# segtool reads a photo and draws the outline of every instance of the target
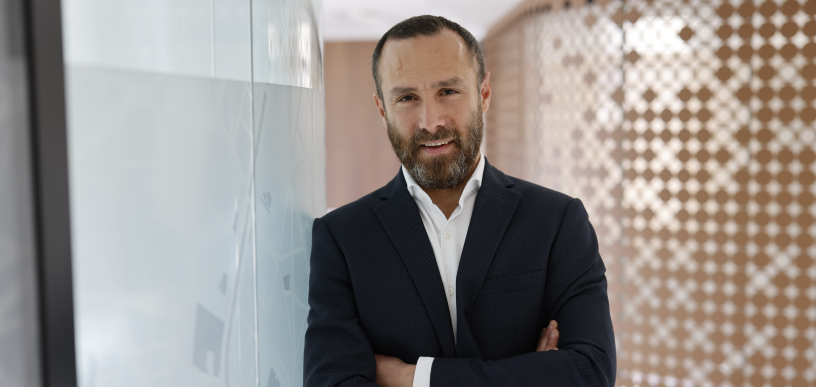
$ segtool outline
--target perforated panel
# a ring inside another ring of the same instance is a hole
[[[522,68],[521,128],[536,128],[526,133],[524,165],[527,178],[547,187],[581,198],[592,220],[598,236],[602,255],[607,262],[609,287],[621,291],[622,266],[616,263],[623,258],[621,241],[623,229],[619,220],[622,210],[620,128],[623,117],[619,103],[623,77],[620,47],[623,42],[623,32],[611,19],[621,5],[613,2],[573,10],[545,11],[532,14],[522,28],[523,53]],[[611,299],[612,316],[621,316],[621,302]],[[621,325],[621,321],[614,321],[615,326]]]
[[[622,160],[626,190],[625,206],[633,216],[622,218],[633,256],[626,269],[628,282],[635,284],[623,310],[630,323],[622,327],[621,359],[621,376],[638,383],[640,379],[698,385],[712,382],[718,385],[739,380],[744,362],[742,350],[744,344],[743,321],[745,272],[744,245],[733,241],[740,230],[733,217],[742,209],[733,197],[743,189],[732,176],[749,161],[746,153],[733,136],[750,119],[750,110],[733,97],[737,90],[751,75],[748,65],[736,58],[719,55],[730,50],[735,41],[718,38],[717,32],[728,29],[729,23],[718,16],[719,1],[671,2],[627,1],[623,13],[625,66],[624,132],[633,133],[621,142],[625,152],[639,155]]]
[[[584,200],[601,242],[601,251],[608,268],[610,299],[618,344],[618,384],[662,386],[812,386],[816,381],[816,284],[814,207],[816,147],[814,89],[816,45],[816,1],[757,2],[629,0],[586,4],[542,3],[504,31],[493,31],[485,45],[496,90],[511,88],[501,73],[517,71],[503,68],[492,47],[515,31],[524,33],[519,74],[520,121],[496,120],[487,134],[490,145],[501,131],[501,138],[525,139],[514,144],[524,153],[505,155],[499,147],[488,148],[488,157],[501,169],[507,163],[525,178]]]
[[[745,374],[746,383],[755,386],[814,386],[816,379],[816,274],[813,217],[816,213],[813,196],[816,189],[814,182],[814,151],[816,144],[814,129],[816,88],[814,88],[816,45],[813,40],[816,33],[816,1],[772,1],[736,4],[732,13],[748,20],[739,30],[745,35],[751,30],[750,38],[744,38],[740,54],[750,65],[753,76],[741,85],[739,98],[752,109],[750,124],[739,132],[737,138],[742,146],[750,151],[751,161],[747,168],[739,171],[734,178],[746,188],[738,199],[745,204],[745,212],[737,219],[745,225],[746,265],[747,281],[745,289],[747,298],[745,310],[746,359]]]

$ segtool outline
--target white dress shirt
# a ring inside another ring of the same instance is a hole
[[[479,162],[473,174],[467,182],[459,200],[458,205],[450,217],[446,218],[440,209],[432,202],[430,198],[403,167],[402,172],[407,183],[407,188],[418,206],[422,220],[431,244],[446,294],[450,313],[455,342],[457,333],[456,278],[460,259],[472,215],[477,193],[481,186],[485,164],[485,156],[480,156]],[[433,361],[433,357],[420,357],[418,361],[414,376],[413,387],[429,387],[431,371]]]

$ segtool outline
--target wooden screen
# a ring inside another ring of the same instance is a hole
[[[813,222],[816,162],[815,88],[816,68],[816,0],[744,1],[597,0],[592,3],[532,1],[492,30],[484,43],[488,69],[492,74],[495,101],[487,115],[487,157],[502,170],[583,199],[597,232],[608,271],[610,299],[618,344],[618,384],[628,386],[816,386],[816,226]]]

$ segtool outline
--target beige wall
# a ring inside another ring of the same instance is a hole
[[[521,96],[519,92],[523,85],[521,74],[522,45],[520,41],[523,33],[519,27],[507,29],[500,34],[493,35],[482,44],[485,52],[485,66],[490,75],[492,90],[491,105],[485,116],[485,129],[484,150],[490,163],[509,175],[523,178],[527,176],[525,158],[525,138],[530,136],[529,131],[521,130],[522,124]]]
[[[377,43],[373,42],[326,42],[325,47],[326,132],[327,162],[327,204],[329,208],[336,208],[353,201],[383,186],[395,176],[399,169],[399,163],[390,145],[385,128],[377,112],[372,95],[375,89],[370,69],[370,58]]]

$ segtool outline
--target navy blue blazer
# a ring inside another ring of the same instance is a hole
[[[305,337],[304,376],[305,386],[375,386],[375,353],[393,356],[415,365],[420,356],[433,356],[431,386],[614,386],[616,371],[616,352],[607,294],[605,267],[599,254],[597,239],[581,201],[522,180],[508,176],[487,163],[462,253],[456,280],[458,339],[455,343],[446,295],[434,254],[416,204],[401,172],[386,186],[313,222],[308,325]],[[553,319],[559,321],[559,351],[535,352],[542,329]]]

